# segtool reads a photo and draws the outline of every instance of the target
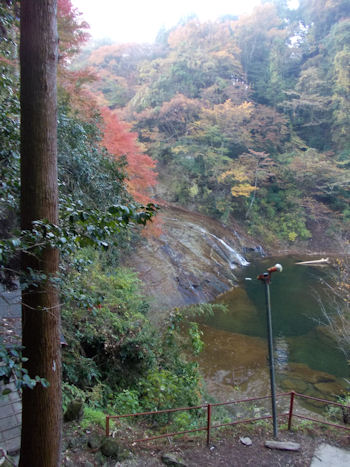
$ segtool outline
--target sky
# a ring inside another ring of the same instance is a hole
[[[90,25],[90,33],[93,39],[109,38],[116,42],[124,43],[129,42],[154,42],[158,32],[163,26],[167,29],[177,24],[180,19],[187,17],[191,14],[196,14],[201,21],[214,20],[226,14],[239,15],[251,12],[254,7],[259,4],[261,0],[141,0],[72,0],[73,5],[82,13],[84,18]],[[296,7],[297,0],[290,0],[291,7]]]

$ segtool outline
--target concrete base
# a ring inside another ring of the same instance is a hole
[[[310,467],[350,467],[350,451],[332,446],[324,443],[319,446],[318,447],[315,452]]]
[[[293,451],[299,451],[300,449],[300,445],[299,443],[284,441],[271,440],[267,440],[266,442],[265,440],[265,447],[267,447],[271,449],[275,449]]]

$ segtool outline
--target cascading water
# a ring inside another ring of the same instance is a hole
[[[211,301],[217,296],[237,285],[236,274],[241,267],[246,267],[250,263],[245,259],[244,247],[249,251],[255,247],[247,238],[238,238],[233,229],[227,229],[218,222],[201,214],[187,211],[171,206],[162,209],[162,234],[156,238],[148,238],[128,259],[127,264],[139,272],[139,276],[147,285],[147,290],[151,299],[151,310],[164,311],[175,306],[180,306]]]
[[[221,239],[212,234],[212,236],[218,240],[225,248],[228,252],[229,256],[229,258],[233,258],[242,266],[246,266],[250,264],[246,259],[235,250],[232,248],[225,242]],[[230,261],[230,265],[231,269],[235,268],[236,266],[234,262]]]
[[[210,242],[210,246],[215,249],[218,254],[222,257],[227,260],[231,269],[236,269],[237,264],[241,266],[246,266],[250,264],[244,257],[228,244],[224,240],[209,232],[205,228],[201,228],[197,230],[199,230],[206,236],[213,238],[216,242]]]

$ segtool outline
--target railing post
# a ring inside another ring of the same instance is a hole
[[[208,404],[207,409],[207,446],[209,446],[210,442],[210,438],[211,420],[211,404]]]
[[[291,391],[290,404],[289,412],[288,423],[288,428],[289,432],[291,430],[292,418],[293,414],[294,400],[295,392],[293,391]]]
[[[106,437],[109,437],[110,429],[110,418],[107,414],[106,419]]]

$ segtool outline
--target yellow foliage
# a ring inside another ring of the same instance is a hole
[[[238,166],[226,171],[219,175],[218,180],[220,182],[224,182],[227,177],[232,177],[235,181],[240,182],[248,181],[249,179],[246,173],[245,168],[241,166]]]
[[[248,183],[241,183],[231,188],[231,192],[232,196],[237,197],[241,196],[246,197],[250,196],[251,192],[255,190],[256,188]]]
[[[178,145],[172,148],[173,155],[174,154],[178,154],[187,153],[188,151],[188,146],[180,145]]]
[[[195,183],[190,187],[189,192],[190,196],[193,198],[198,195],[199,191],[198,185]]]
[[[297,233],[293,231],[292,231],[288,233],[288,237],[289,241],[293,242],[295,241],[297,237]]]
[[[249,102],[244,102],[239,105],[234,104],[231,99],[227,99],[223,104],[214,105],[213,109],[204,109],[202,114],[205,114],[213,121],[224,126],[230,125],[234,122],[236,125],[241,123],[250,117],[253,111],[253,104]]]

